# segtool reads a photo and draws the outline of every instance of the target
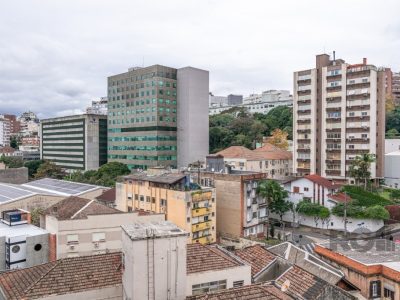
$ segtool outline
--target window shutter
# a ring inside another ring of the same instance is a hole
[[[377,281],[377,296],[380,297],[381,297],[381,281]]]

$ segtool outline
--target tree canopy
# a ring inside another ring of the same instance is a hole
[[[255,147],[255,143],[262,142],[264,136],[270,136],[275,129],[280,129],[284,132],[286,132],[289,138],[291,138],[292,132],[292,108],[285,106],[278,106],[265,115],[259,113],[251,114],[242,108],[233,108],[216,115],[210,116],[209,122],[210,126],[210,153],[214,153],[233,145],[240,145],[252,149]]]
[[[374,154],[365,153],[360,156],[356,156],[354,160],[352,162],[349,169],[351,177],[355,178],[356,182],[357,183],[362,182],[364,183],[364,187],[366,190],[368,181],[371,179],[371,165],[376,159]]]
[[[0,161],[4,163],[7,168],[18,168],[23,167],[24,163],[23,164],[23,160],[21,157],[7,156],[2,155],[0,158]]]
[[[34,176],[35,179],[38,179],[47,177],[57,179],[62,179],[65,175],[65,173],[60,166],[58,166],[54,163],[50,161],[45,161],[45,162],[41,164],[38,168],[36,173]]]
[[[28,174],[30,178],[34,177],[34,176],[37,172],[38,168],[44,163],[44,160],[31,160],[33,161],[28,161],[24,163],[24,166],[28,168]]]
[[[110,162],[103,165],[97,170],[90,170],[85,172],[77,171],[64,178],[68,180],[77,182],[93,184],[111,187],[115,186],[115,183],[118,177],[129,174],[130,172],[129,168],[125,164],[117,162]]]

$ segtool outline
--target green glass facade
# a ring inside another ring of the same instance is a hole
[[[177,133],[177,92],[176,69],[158,65],[148,67],[131,69],[128,72],[109,77],[108,84],[108,160],[121,162],[126,164],[131,168],[138,168],[145,169],[152,166],[167,166],[176,167],[177,145],[176,137]]]

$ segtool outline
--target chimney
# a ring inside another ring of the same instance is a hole
[[[366,65],[367,63],[367,58],[363,58],[363,65]]]

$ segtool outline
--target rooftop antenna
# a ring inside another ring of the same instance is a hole
[[[335,49],[333,52],[333,61],[337,60],[335,58]]]

